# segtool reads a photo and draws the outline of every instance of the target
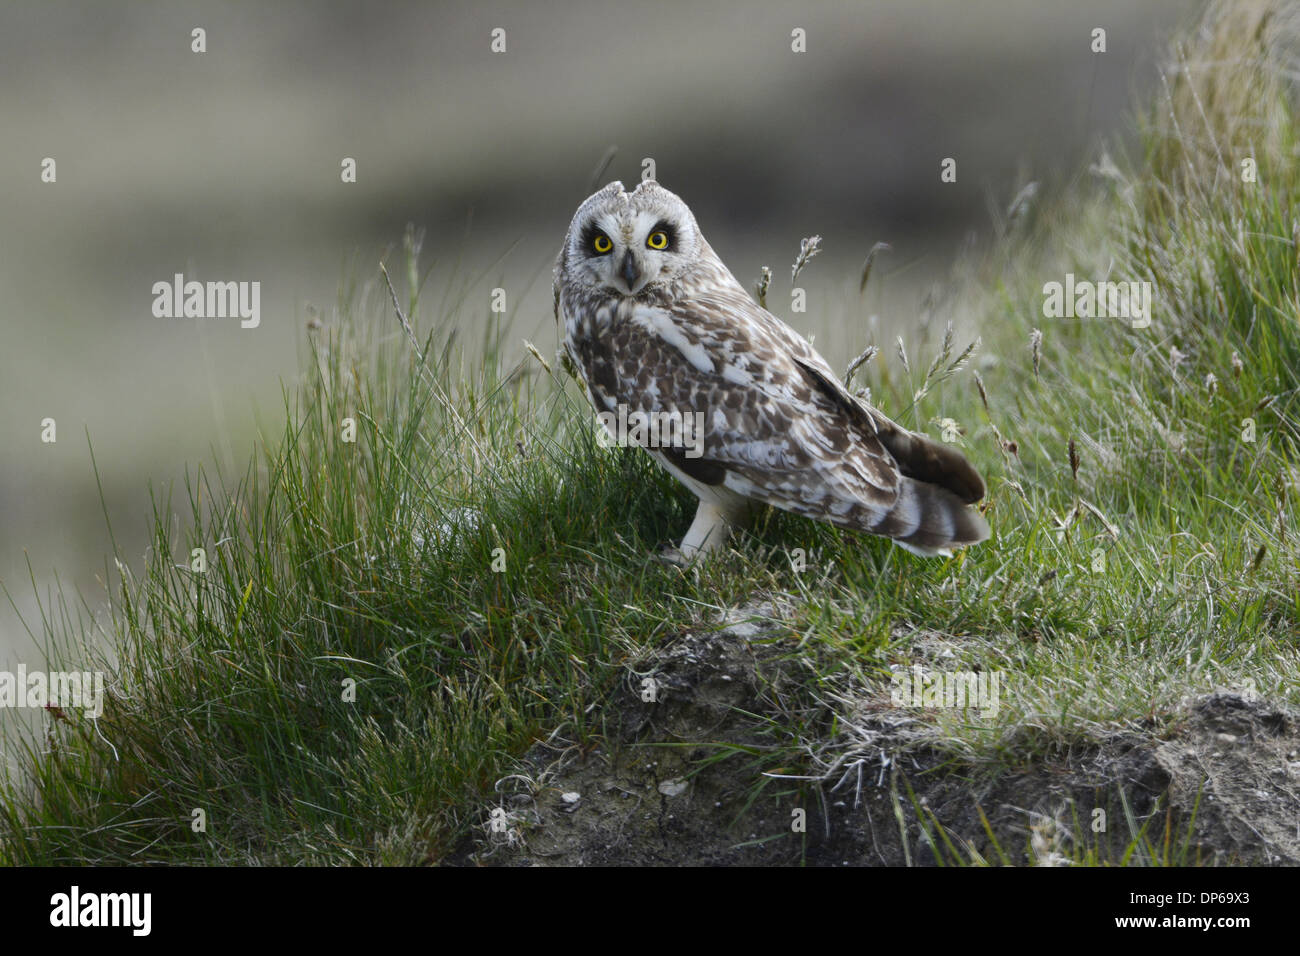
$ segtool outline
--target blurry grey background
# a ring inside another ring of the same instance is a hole
[[[148,483],[163,489],[190,465],[219,459],[232,475],[242,473],[260,424],[274,437],[281,417],[280,379],[294,377],[310,303],[328,316],[341,278],[350,271],[370,278],[381,253],[412,222],[427,229],[426,251],[448,264],[431,281],[482,274],[462,321],[483,322],[491,286],[504,285],[519,311],[513,335],[554,351],[548,269],[598,160],[612,144],[619,150],[604,179],[638,180],[642,157],[654,157],[661,182],[687,199],[714,247],[747,286],[765,263],[775,269],[778,314],[800,236],[821,233],[827,250],[805,273],[811,309],[794,324],[836,345],[835,366],[864,343],[862,332],[819,327],[818,304],[856,294],[856,269],[874,241],[894,244],[872,279],[883,329],[907,325],[928,282],[945,276],[962,235],[989,233],[989,204],[1004,206],[1027,180],[1042,181],[1044,199],[1095,159],[1097,143],[1124,130],[1134,93],[1149,88],[1166,33],[1200,8],[1194,0],[806,2],[361,3],[71,3],[54,1],[0,7],[0,574],[27,615],[33,607],[26,557],[43,592],[57,577],[98,603],[108,542],[86,440],[91,435],[116,536],[133,566],[141,567],[149,509]],[[189,279],[262,282],[261,328],[242,330],[236,320],[153,318],[151,285],[179,271]],[[0,611],[0,668],[41,659],[8,607]],[[958,183],[940,185],[939,162],[958,159]],[[340,159],[357,159],[358,183],[340,183]],[[58,420],[58,444],[40,443],[42,418]],[[1108,52],[1090,52],[1090,29],[1106,28]],[[40,161],[56,158],[58,184],[40,182]],[[507,53],[489,52],[490,31],[506,29]],[[806,29],[808,52],[791,53],[791,29]],[[190,52],[193,27],[207,30],[207,53]]]

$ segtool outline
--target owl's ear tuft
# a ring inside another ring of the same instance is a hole
[[[579,213],[590,204],[612,200],[625,195],[625,191],[622,182],[617,180],[610,183],[588,196],[579,207]]]

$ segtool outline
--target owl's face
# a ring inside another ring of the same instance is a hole
[[[566,240],[562,273],[565,281],[577,283],[623,297],[635,296],[649,288],[667,284],[687,270],[697,259],[701,239],[693,216],[681,199],[652,181],[644,181],[630,195],[617,180],[582,202],[572,221]]]

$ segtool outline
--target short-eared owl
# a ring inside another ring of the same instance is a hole
[[[915,553],[932,556],[984,540],[990,533],[984,518],[969,506],[984,495],[983,479],[956,449],[904,429],[847,391],[826,361],[802,337],[756,303],[707,244],[685,202],[651,180],[629,194],[615,181],[583,201],[574,216],[557,263],[554,288],[557,319],[564,321],[565,346],[588,388],[593,405],[607,427],[632,425],[632,437],[699,498],[698,512],[679,549],[687,560],[719,547],[756,501],[815,519],[884,536]]]

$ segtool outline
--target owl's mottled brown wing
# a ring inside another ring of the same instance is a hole
[[[703,413],[703,454],[692,458],[679,449],[662,449],[671,463],[692,478],[789,511],[851,527],[872,528],[895,503],[900,481],[898,465],[878,436],[872,419],[852,397],[840,393],[833,373],[806,341],[756,304],[734,280],[701,283],[689,293],[654,303],[626,300],[590,321],[587,334],[571,335],[570,344],[598,410],[656,413]],[[580,302],[561,301],[566,314],[582,308]]]

